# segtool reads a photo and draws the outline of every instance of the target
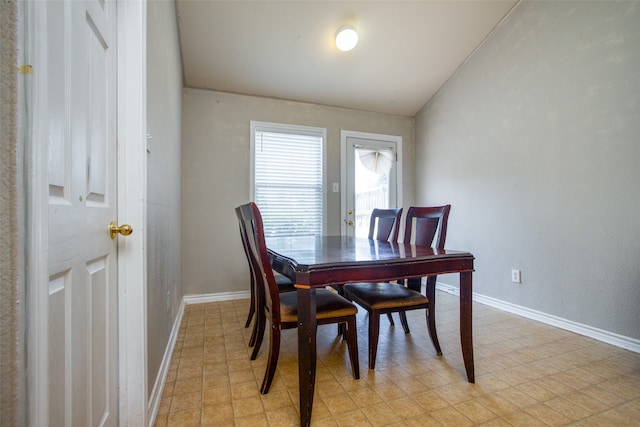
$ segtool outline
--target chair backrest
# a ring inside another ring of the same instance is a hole
[[[271,316],[271,320],[272,324],[276,325],[280,324],[280,307],[279,290],[271,265],[267,249],[264,232],[264,228],[260,211],[255,203],[252,202],[236,207],[236,214],[240,224],[240,228],[246,230],[246,246],[249,260],[255,273],[256,287],[263,291],[262,295],[265,301],[265,305]]]
[[[403,243],[411,243],[434,247],[440,249],[444,248],[446,238],[447,224],[451,205],[428,207],[410,207],[407,212],[405,223],[405,230]]]
[[[247,232],[246,225],[241,219],[240,206],[236,210],[236,214],[239,220],[239,229],[244,251],[249,265],[250,273],[251,286],[255,288],[255,277],[256,273],[254,270],[253,264],[251,261],[251,257]]]
[[[399,231],[400,220],[402,212],[402,208],[392,209],[377,209],[377,208],[372,211],[370,222],[369,234],[368,238],[370,239],[396,242],[398,237]]]

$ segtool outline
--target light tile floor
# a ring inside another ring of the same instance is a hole
[[[427,334],[423,310],[408,312],[411,335],[405,335],[398,320],[393,328],[383,316],[376,370],[367,370],[367,314],[361,309],[358,315],[358,327],[361,380],[352,380],[346,346],[337,336],[335,325],[319,326],[316,390],[312,420],[313,426],[543,426],[640,426],[640,355],[582,336],[474,303],[474,341],[476,384],[466,382],[459,341],[457,297],[443,292],[437,292],[437,327],[444,356],[437,356]],[[261,426],[282,427],[298,425],[297,352],[297,330],[284,330],[278,370],[268,395],[259,395],[268,351],[268,331],[259,356],[250,362],[248,342],[252,328],[244,328],[249,301],[238,300],[186,306],[156,420],[155,426]]]

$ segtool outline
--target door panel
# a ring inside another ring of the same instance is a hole
[[[87,266],[89,297],[89,305],[92,309],[90,314],[89,349],[91,356],[91,367],[89,380],[90,384],[92,410],[91,426],[104,425],[104,421],[109,417],[110,408],[109,395],[111,391],[109,385],[115,379],[111,377],[110,370],[113,357],[110,353],[111,342],[110,320],[117,314],[113,312],[114,302],[114,296],[110,291],[113,287],[109,287],[110,277],[109,258],[103,257],[97,260],[89,262]]]
[[[106,198],[107,181],[113,173],[108,171],[109,163],[109,135],[115,135],[115,128],[109,129],[109,124],[116,125],[113,122],[109,123],[108,109],[113,106],[114,100],[110,100],[109,91],[114,91],[115,87],[110,87],[107,76],[110,46],[104,38],[105,32],[98,29],[93,18],[97,14],[88,14],[86,21],[86,30],[88,45],[88,71],[87,75],[89,92],[88,97],[87,124],[88,128],[87,137],[88,162],[87,175],[87,204],[104,204],[109,202]]]
[[[47,1],[47,70],[47,122],[49,210],[48,245],[49,282],[48,287],[48,342],[45,356],[48,363],[48,413],[51,426],[84,425],[91,426],[118,425],[117,310],[117,241],[109,239],[108,224],[117,219],[116,168],[116,97],[115,2],[87,1]]]
[[[57,425],[64,426],[65,415],[66,375],[68,370],[59,367],[65,367],[66,353],[66,327],[69,323],[66,318],[67,312],[67,292],[69,275],[67,271],[52,278],[49,283],[48,326],[49,348],[47,352],[48,356],[48,373],[49,381],[48,400],[50,425]]]
[[[48,81],[52,83],[47,85],[47,107],[48,187],[50,202],[64,203],[68,193],[70,175],[69,148],[70,142],[67,136],[67,127],[65,109],[60,107],[65,104],[67,97],[66,91],[65,76],[66,65],[64,60],[56,60],[52,57],[47,64],[47,71]],[[65,22],[66,9],[63,2],[50,2],[47,6],[47,28],[51,29]],[[63,31],[55,31],[49,30],[46,35],[47,52],[54,54],[60,54],[64,52],[65,36]]]

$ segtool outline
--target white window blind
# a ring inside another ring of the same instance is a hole
[[[323,129],[271,124],[252,124],[253,180],[253,199],[261,211],[266,237],[279,236],[322,235],[324,195],[323,182],[323,158],[325,133]]]

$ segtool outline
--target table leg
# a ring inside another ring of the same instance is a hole
[[[472,326],[472,272],[460,272],[460,327],[461,343],[464,363],[469,383],[474,383],[475,379],[473,353]]]
[[[442,355],[442,352],[437,335],[436,325],[435,318],[436,313],[435,312],[436,280],[437,276],[428,276],[426,282],[426,296],[428,300],[428,306],[427,310],[428,318],[428,332],[434,346],[438,356]]]
[[[298,311],[298,353],[299,377],[300,425],[305,427],[310,425],[313,402],[316,370],[316,290],[313,288],[297,287]]]

